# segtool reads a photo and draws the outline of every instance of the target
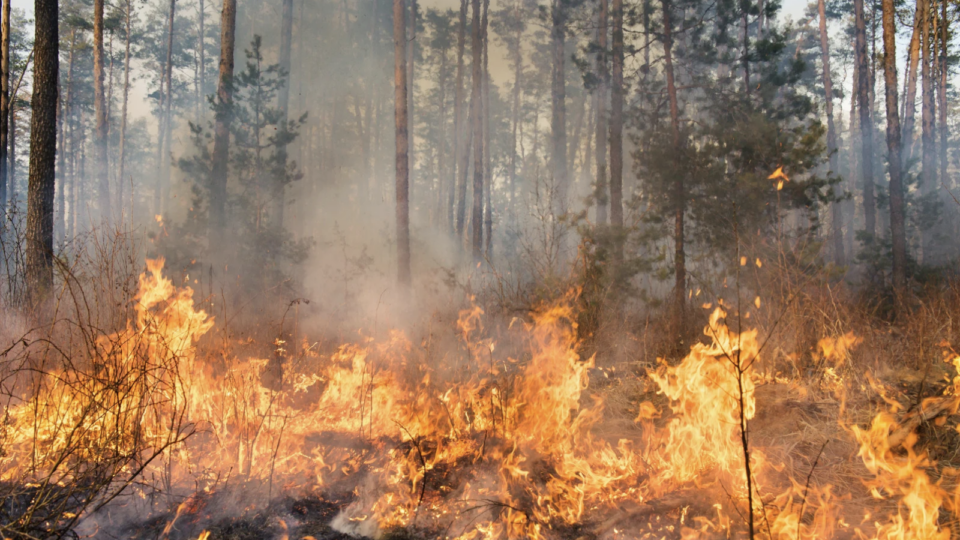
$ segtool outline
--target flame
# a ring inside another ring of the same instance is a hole
[[[201,356],[197,345],[214,326],[214,319],[194,304],[193,291],[163,277],[163,260],[148,260],[136,297],[135,317],[123,331],[99,337],[87,372],[60,368],[7,410],[7,453],[0,455],[0,482],[34,483],[78,437],[89,457],[149,447],[160,449],[159,459],[146,465],[144,477],[168,476],[170,485],[209,488],[228,474],[281,486],[309,486],[319,492],[352,489],[354,498],[331,522],[341,532],[375,538],[394,526],[451,531],[451,539],[556,538],[559,531],[612,515],[611,537],[620,538],[631,526],[615,518],[629,505],[645,505],[668,493],[689,487],[732,486],[730,497],[695,515],[688,505],[679,510],[676,523],[656,518],[632,532],[637,538],[735,536],[747,495],[744,443],[758,408],[756,367],[761,351],[757,330],[733,331],[724,323],[728,313],[716,307],[704,330],[705,342],[693,345],[684,359],[675,365],[663,360],[647,375],[667,405],[662,409],[648,401],[640,403],[633,430],[607,430],[606,395],[590,383],[596,358],[581,358],[572,296],[544,306],[522,323],[500,329],[503,345],[492,341],[479,305],[462,311],[456,323],[460,350],[437,360],[399,331],[390,331],[384,339],[361,338],[322,355],[309,343],[274,342],[279,368],[274,360],[234,357],[227,347]],[[876,540],[947,539],[950,534],[938,526],[939,511],[949,504],[947,490],[927,474],[936,465],[907,438],[905,457],[891,447],[889,436],[898,419],[886,411],[875,418],[869,429],[851,428],[874,496],[898,500],[895,512],[873,516]],[[764,512],[763,538],[832,538],[843,526],[843,495],[808,478],[792,478],[779,494],[755,492],[754,507]],[[820,353],[838,368],[861,339],[850,333],[818,342]],[[752,474],[764,481],[784,467],[770,465],[763,449],[748,447]],[[168,536],[183,512],[194,512],[200,498],[188,498],[162,531]],[[943,410],[956,411],[960,379],[957,375]],[[89,395],[103,396],[98,414],[89,414]],[[61,472],[54,481],[69,482],[71,472]],[[279,371],[278,383],[264,383]],[[960,372],[960,356],[950,359]],[[185,439],[185,426],[197,434]]]

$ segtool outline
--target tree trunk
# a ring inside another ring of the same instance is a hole
[[[416,170],[414,103],[414,95],[416,39],[416,23],[418,15],[418,7],[417,0],[408,0],[409,19],[407,23],[407,29],[408,35],[406,44],[407,64],[407,87],[408,145],[409,172],[411,176],[408,197],[412,194],[415,183],[412,180]]]
[[[234,70],[234,56],[236,17],[236,0],[223,0],[221,19],[221,44],[214,141],[214,148],[212,158],[211,184],[209,205],[214,244],[222,238],[226,224],[226,192],[228,168],[230,125],[232,118],[232,82]]]
[[[51,291],[53,284],[53,227],[56,155],[57,89],[58,74],[59,12],[57,0],[35,0],[35,24],[33,93],[31,102],[33,110],[31,125],[30,158],[26,232],[26,263],[25,272],[29,301],[35,304],[44,299]]]
[[[822,75],[825,94],[825,111],[827,119],[827,149],[829,156],[830,173],[839,176],[837,139],[833,111],[833,95],[828,33],[825,9],[825,0],[818,0],[819,28],[822,64]],[[842,210],[839,200],[831,205],[831,231],[835,263],[841,266],[845,264],[842,223]]]
[[[672,9],[670,0],[662,0],[664,27],[663,42],[664,58],[671,122],[671,132],[673,147],[674,165],[673,207],[674,205],[675,275],[674,300],[674,328],[675,336],[680,344],[685,315],[686,294],[685,279],[685,254],[684,250],[685,238],[684,224],[685,204],[685,190],[681,158],[681,144],[679,120],[679,111],[672,55]]]
[[[474,262],[480,261],[482,256],[482,231],[483,183],[483,129],[482,116],[483,112],[481,90],[482,80],[482,40],[480,0],[473,0],[472,44],[472,81],[471,104],[471,122],[473,129],[473,184],[472,201],[471,238],[472,253]]]
[[[456,110],[458,130],[457,171],[457,191],[455,220],[456,224],[456,234],[459,240],[463,239],[465,224],[467,186],[470,151],[473,132],[473,122],[472,107],[469,111],[467,125],[464,130],[462,119],[464,95],[463,83],[466,18],[467,8],[466,0],[462,0],[460,19],[461,23],[458,41],[458,60]],[[479,18],[479,13],[474,13],[475,17]]]
[[[617,228],[623,228],[622,188],[623,170],[622,138],[623,120],[623,77],[624,55],[623,26],[623,0],[612,0],[612,68],[611,91],[610,130],[609,138],[610,150],[610,215],[611,225]],[[623,253],[618,246],[618,253]]]
[[[921,71],[922,81],[922,150],[921,193],[925,196],[931,196],[937,190],[937,162],[935,122],[934,81],[936,76],[933,70],[934,41],[931,30],[932,20],[935,15],[931,7],[931,0],[918,0],[923,2],[923,11],[921,35],[922,59]],[[923,246],[923,264],[932,264],[934,260],[933,252],[935,251],[933,235],[933,231],[929,229],[922,234]]]
[[[462,113],[463,105],[463,83],[466,16],[468,4],[466,0],[461,0],[458,34],[457,51],[457,62],[454,107],[454,134],[453,177],[450,181],[452,185],[447,203],[448,217],[448,226],[451,233],[456,228],[457,233],[461,234],[461,226],[455,222],[459,212],[455,212],[455,206],[458,200],[457,196],[459,192],[459,177],[458,172],[461,168],[461,156],[464,152],[463,145]]]
[[[918,0],[916,4],[913,29],[909,49],[909,54],[905,85],[902,143],[904,155],[903,163],[908,164],[914,156],[916,95],[920,56],[920,44],[922,29],[923,14],[922,10],[923,2]]]
[[[517,159],[518,131],[520,127],[520,111],[522,82],[522,39],[523,29],[521,5],[521,0],[517,0],[514,12],[516,28],[516,34],[512,44],[513,48],[511,52],[514,62],[514,83],[512,92],[511,139],[509,167],[510,193],[510,215],[514,216],[516,210]]]
[[[599,0],[598,29],[598,52],[596,60],[596,65],[598,81],[595,104],[596,108],[596,129],[595,133],[596,165],[596,183],[595,194],[597,223],[603,225],[607,223],[608,217],[607,206],[608,202],[607,171],[607,122],[606,107],[607,81],[608,77],[606,60],[607,52],[607,27],[608,15],[607,10],[608,4],[607,0]]]
[[[946,0],[940,0],[940,7],[941,11],[939,28],[940,60],[938,95],[940,141],[939,152],[940,178],[941,182],[949,187],[947,170],[948,166],[949,128],[947,121],[947,109],[948,75],[949,70],[948,61],[948,23],[947,4]]]
[[[6,209],[8,178],[7,158],[9,145],[10,109],[11,98],[10,87],[10,41],[11,25],[10,21],[11,11],[11,0],[4,0],[2,8],[2,20],[0,30],[0,227],[6,215]]]
[[[108,227],[112,219],[110,204],[108,154],[108,127],[106,93],[104,84],[105,78],[104,50],[103,37],[104,0],[94,0],[93,49],[94,75],[95,137],[95,154],[100,218]]]
[[[66,129],[69,122],[72,103],[72,90],[74,75],[74,63],[76,44],[76,29],[71,29],[70,50],[68,57],[68,63],[66,87],[63,91],[63,97],[58,104],[60,112],[58,119],[58,125],[60,148],[57,158],[57,171],[59,171],[60,181],[59,187],[56,191],[57,203],[55,238],[66,239],[66,182],[67,174],[65,161],[67,156],[66,146],[67,144]],[[75,206],[71,205],[71,214],[76,212]],[[73,146],[71,137],[71,152]]]
[[[395,87],[396,173],[396,210],[398,281],[402,287],[408,287],[411,281],[409,233],[409,162],[408,158],[409,144],[408,138],[407,93],[406,38],[404,0],[393,0],[394,66]]]
[[[446,97],[448,70],[447,51],[443,50],[441,53],[437,85],[439,93],[438,100],[438,137],[436,151],[436,206],[433,218],[433,225],[442,230],[445,219],[444,203],[448,198],[448,191],[450,187],[446,181],[446,122]]]
[[[278,92],[278,104],[281,112],[280,125],[285,134],[288,126],[290,77],[293,23],[293,0],[283,0],[282,5],[280,50],[279,64],[284,78],[284,83]],[[280,173],[273,181],[273,191],[271,199],[273,203],[272,222],[274,233],[278,238],[283,229],[285,206],[285,182],[284,173]],[[284,138],[284,143],[277,145],[278,158],[280,162],[281,171],[285,171],[288,158],[286,139]]]
[[[865,230],[867,234],[867,242],[871,244],[876,233],[876,211],[874,191],[873,160],[873,128],[871,111],[872,105],[870,97],[870,71],[866,40],[865,18],[863,0],[855,0],[854,4],[855,12],[855,47],[856,61],[859,67],[858,87],[857,89],[858,97],[861,153],[860,166],[862,182]]]
[[[158,193],[161,197],[159,207],[166,209],[170,182],[170,171],[171,167],[170,158],[172,142],[173,120],[171,110],[173,98],[172,87],[172,58],[173,47],[176,0],[170,0],[170,8],[168,28],[168,37],[165,67],[166,89],[164,120],[164,132],[165,140],[161,147],[164,151],[161,161],[161,181],[158,185]]]
[[[10,103],[9,114],[10,112],[9,127],[9,150],[8,161],[9,165],[8,172],[8,197],[0,201],[5,209],[8,205],[15,208],[17,197],[16,151],[17,133],[17,121],[16,116],[18,95],[13,95]]]
[[[130,83],[131,35],[131,14],[132,4],[131,0],[126,0],[125,25],[124,80],[121,110],[117,176],[117,201],[119,210],[123,208],[123,190],[125,171],[126,143],[126,135],[128,111],[128,103]],[[134,210],[130,208],[131,213]]]
[[[565,54],[566,10],[563,0],[552,0],[551,9],[551,37],[553,62],[552,71],[551,94],[552,113],[551,120],[551,137],[552,141],[551,158],[551,170],[556,191],[556,211],[561,214],[565,213],[567,208],[567,193],[569,185],[567,163],[566,100],[565,75]]]
[[[484,241],[484,253],[488,261],[492,261],[492,176],[490,142],[490,110],[489,87],[490,83],[488,35],[488,18],[489,0],[484,0],[483,7],[483,15],[481,33],[483,52],[482,103],[483,117],[482,122],[483,144],[483,169],[484,215],[483,219],[484,227],[483,237]]]
[[[883,60],[887,119],[886,135],[888,151],[887,155],[890,180],[890,218],[893,259],[892,275],[894,287],[898,292],[902,292],[906,281],[906,245],[904,211],[904,198],[902,180],[901,134],[899,122],[896,56],[896,33],[894,0],[882,0],[882,15],[884,56]]]

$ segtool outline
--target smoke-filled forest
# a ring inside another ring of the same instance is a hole
[[[32,5],[1,0],[0,29],[0,539],[263,540],[642,540],[949,540],[960,535],[960,121],[955,104],[960,3],[947,0],[597,0],[34,0]]]

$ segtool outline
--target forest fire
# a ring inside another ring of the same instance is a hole
[[[869,429],[849,427],[864,467],[863,484],[873,497],[892,504],[856,510],[835,486],[810,482],[814,471],[801,472],[765,456],[768,449],[749,441],[743,430],[757,414],[762,344],[755,329],[738,334],[725,326],[726,311],[717,307],[710,316],[703,343],[695,344],[680,364],[663,363],[648,374],[655,400],[635,403],[640,412],[631,429],[610,429],[604,394],[590,380],[611,375],[577,353],[577,330],[569,298],[509,324],[501,346],[486,334],[480,307],[462,311],[456,325],[460,353],[448,350],[439,364],[397,331],[384,340],[360,339],[324,357],[306,345],[284,357],[279,375],[268,360],[231,358],[227,368],[200,354],[198,343],[216,322],[195,305],[190,287],[176,287],[162,274],[163,260],[154,260],[140,279],[136,317],[122,333],[96,338],[98,356],[68,370],[50,371],[24,386],[23,401],[6,409],[2,482],[35,488],[34,498],[52,485],[69,486],[88,474],[75,462],[114,460],[115,468],[140,467],[139,477],[113,505],[135,505],[146,500],[162,516],[163,501],[153,500],[158,490],[188,495],[163,522],[161,537],[195,537],[218,509],[217,493],[230,491],[231,480],[270,490],[254,507],[286,493],[332,500],[327,531],[376,538],[404,529],[443,538],[735,538],[749,533],[743,517],[754,507],[757,537],[915,539],[950,538],[940,512],[953,511],[960,493],[930,458],[914,450],[916,435],[909,433],[898,452],[896,410],[877,414]],[[956,411],[958,376],[945,397],[928,399],[921,410]],[[109,505],[95,501],[83,515],[64,515],[52,520],[104,522]],[[849,334],[820,347],[834,356],[857,344]],[[851,523],[851,512],[865,510],[861,523]],[[289,517],[277,519],[288,536]],[[119,457],[138,453],[130,462]]]

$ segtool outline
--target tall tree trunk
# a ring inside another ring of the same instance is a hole
[[[920,44],[922,31],[923,11],[923,2],[918,0],[916,4],[913,29],[909,47],[909,52],[905,86],[902,142],[905,164],[909,164],[910,160],[914,157],[916,96],[918,73],[920,61]]]
[[[447,56],[447,51],[443,50],[440,54],[440,59],[437,85],[439,93],[438,100],[438,136],[436,150],[436,205],[432,221],[435,227],[442,230],[446,215],[444,204],[448,197],[449,183],[445,181],[447,177],[446,173],[446,116],[447,112],[446,105],[448,69]]]
[[[56,167],[60,177],[60,184],[56,192],[57,201],[55,237],[61,239],[67,238],[66,231],[66,182],[67,174],[65,161],[68,154],[66,150],[67,140],[66,128],[70,118],[72,103],[72,90],[74,75],[74,63],[76,44],[76,28],[71,28],[70,51],[68,57],[67,78],[62,98],[58,104],[60,112],[58,116],[58,125],[60,148],[57,158],[58,163]],[[71,205],[71,214],[76,212],[75,206]],[[73,150],[72,137],[71,139],[71,151]]]
[[[9,185],[8,198],[2,200],[0,203],[6,208],[8,204],[13,208],[17,201],[17,162],[16,158],[17,138],[17,103],[18,97],[15,93],[11,99],[9,111],[10,115],[9,124],[8,187]]]
[[[939,40],[940,50],[939,61],[940,67],[939,72],[938,103],[940,138],[939,154],[940,174],[940,181],[949,187],[947,170],[948,166],[949,128],[947,121],[947,100],[949,67],[948,62],[948,23],[947,4],[946,0],[940,0],[940,20],[939,29],[940,33]]]
[[[556,210],[561,214],[566,212],[569,183],[567,165],[566,99],[565,76],[565,54],[566,14],[565,0],[551,0],[551,38],[553,62],[552,71],[551,94],[552,113],[551,118],[551,170],[556,191]]]
[[[483,47],[483,54],[482,103],[483,117],[482,122],[483,144],[483,169],[484,215],[483,219],[484,227],[483,237],[484,241],[484,253],[488,261],[492,261],[492,177],[490,139],[490,101],[489,97],[490,87],[488,32],[488,18],[489,0],[484,0],[481,36]]]
[[[684,249],[685,239],[684,223],[685,213],[685,197],[686,197],[681,158],[681,144],[679,118],[679,110],[672,57],[672,8],[670,0],[662,0],[664,27],[663,42],[664,58],[671,123],[671,132],[674,160],[674,175],[673,198],[675,229],[674,233],[675,251],[674,322],[674,331],[679,345],[685,318],[686,290],[685,255]]]
[[[521,6],[522,0],[516,0],[514,12],[516,28],[516,34],[512,43],[511,55],[514,61],[514,83],[512,92],[511,139],[509,166],[510,196],[510,216],[515,217],[516,208],[517,166],[518,154],[517,150],[518,140],[518,131],[520,127],[520,112],[522,81],[522,42],[523,26]]]
[[[617,228],[623,228],[622,188],[623,174],[623,152],[622,137],[623,121],[622,117],[624,96],[623,85],[624,50],[623,27],[623,0],[612,0],[612,61],[611,102],[609,134],[610,154],[610,215],[611,225]]]
[[[221,44],[214,142],[212,161],[210,199],[209,203],[213,245],[220,245],[226,225],[226,193],[228,169],[230,125],[232,118],[232,83],[234,71],[234,56],[237,0],[223,0],[221,19]]]
[[[292,40],[293,22],[293,0],[283,0],[282,5],[280,50],[279,64],[285,81],[278,92],[278,102],[281,114],[280,119],[281,125],[284,135],[283,144],[277,145],[278,158],[280,162],[280,170],[285,172],[288,158],[287,145],[287,133],[289,113],[289,98]],[[283,229],[285,206],[285,185],[286,179],[283,172],[273,179],[272,196],[273,207],[272,212],[274,234],[279,235]]]
[[[917,0],[923,2],[923,11],[921,36],[922,58],[921,74],[922,80],[922,168],[921,191],[924,196],[931,196],[937,190],[937,161],[935,123],[934,81],[936,75],[933,71],[934,39],[931,31],[932,21],[935,15],[931,6],[931,0]],[[933,232],[929,229],[922,234],[923,246],[923,264],[932,264],[935,260],[933,254],[935,250]]]
[[[398,281],[401,286],[408,287],[411,281],[409,233],[409,162],[408,158],[409,144],[408,140],[406,44],[405,11],[404,0],[393,0],[394,61],[395,93],[396,199],[396,218]]]
[[[902,292],[906,279],[906,243],[904,209],[904,199],[901,168],[902,160],[898,104],[898,86],[896,60],[896,33],[894,0],[882,0],[882,16],[884,55],[883,60],[887,119],[886,136],[888,151],[887,155],[890,178],[890,218],[893,259],[893,283],[896,290]]]
[[[456,166],[457,170],[455,212],[455,228],[458,239],[463,240],[465,221],[465,212],[470,149],[470,143],[472,139],[472,114],[468,113],[468,126],[463,126],[463,111],[465,98],[463,84],[465,66],[464,61],[466,23],[467,9],[467,0],[461,0],[460,25],[458,37],[458,60],[455,111],[455,127],[457,144],[456,151]]]
[[[832,77],[830,65],[829,39],[828,37],[825,4],[825,0],[818,0],[819,28],[822,64],[822,76],[825,94],[825,109],[827,120],[827,150],[829,154],[829,160],[830,172],[839,177],[837,137],[833,113],[833,100]],[[841,266],[845,264],[842,223],[842,210],[839,200],[831,205],[831,231],[835,263]]]
[[[464,95],[463,97],[464,60],[466,17],[468,5],[467,0],[460,0],[460,12],[458,30],[456,79],[455,84],[454,113],[454,135],[453,176],[450,180],[451,186],[447,203],[448,217],[448,225],[451,232],[455,230],[460,234],[460,227],[455,223],[457,198],[459,186],[459,176],[461,157],[463,150],[463,137],[462,114]]]
[[[473,129],[473,169],[472,216],[471,222],[472,246],[473,261],[477,262],[481,260],[482,254],[482,231],[483,183],[483,147],[482,98],[481,94],[482,76],[482,35],[480,17],[481,11],[480,0],[472,0],[473,18],[471,33],[472,39],[472,81],[471,104],[471,122]]]
[[[117,180],[117,198],[118,208],[123,208],[123,189],[125,173],[126,141],[126,135],[128,111],[128,103],[130,83],[131,35],[131,14],[132,4],[131,0],[126,0],[125,19],[125,41],[124,64],[124,77],[120,124],[118,157]],[[131,207],[130,212],[134,211]]]
[[[407,84],[408,146],[408,156],[411,179],[408,196],[412,196],[414,186],[413,177],[416,172],[415,131],[414,106],[415,72],[416,37],[416,24],[418,16],[418,7],[417,0],[407,0],[408,4],[409,16],[407,23],[407,30],[408,34],[406,46],[407,62]]]
[[[53,283],[53,227],[56,155],[57,89],[58,80],[59,12],[57,0],[35,0],[35,24],[33,93],[31,102],[33,110],[31,125],[30,160],[26,232],[26,261],[25,274],[30,302],[37,303],[45,298],[51,291]]]
[[[105,78],[104,49],[103,36],[104,0],[94,0],[93,49],[94,75],[95,136],[95,152],[99,207],[101,220],[108,226],[112,219],[110,204],[108,154],[108,130],[106,92],[104,84]]]
[[[164,151],[161,161],[161,181],[158,185],[158,190],[161,194],[160,207],[166,209],[170,183],[171,164],[170,160],[173,126],[173,119],[171,110],[173,98],[172,85],[172,58],[174,33],[176,0],[170,0],[167,49],[165,65],[166,93],[164,119],[164,131],[165,141],[161,147]]]
[[[10,87],[10,66],[11,0],[4,0],[2,8],[2,19],[0,29],[0,227],[6,214],[6,209],[8,178],[7,158],[9,145],[10,109],[11,98]]]
[[[599,0],[598,27],[598,49],[596,64],[598,83],[596,91],[596,129],[595,133],[596,165],[596,185],[595,189],[596,211],[596,219],[598,224],[603,225],[607,223],[608,217],[607,207],[608,203],[607,170],[607,130],[606,96],[608,91],[607,54],[607,40],[608,4],[607,0]]]
[[[855,12],[855,47],[856,61],[859,67],[858,87],[857,89],[858,97],[861,151],[860,167],[862,183],[865,230],[868,236],[868,242],[872,242],[876,232],[876,211],[874,189],[873,160],[873,128],[871,111],[872,107],[872,102],[870,98],[871,74],[867,51],[865,18],[863,0],[855,0],[854,4]]]

